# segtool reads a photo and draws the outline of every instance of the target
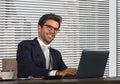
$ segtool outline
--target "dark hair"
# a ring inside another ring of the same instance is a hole
[[[50,19],[55,21],[58,22],[59,26],[59,29],[62,21],[62,17],[58,15],[56,15],[52,13],[49,14],[46,14],[42,16],[39,20],[38,25],[41,25],[39,26],[43,27],[44,23],[48,20]]]

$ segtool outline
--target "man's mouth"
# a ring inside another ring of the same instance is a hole
[[[48,35],[47,34],[48,38],[53,39],[53,35],[49,34]]]
[[[49,38],[52,38],[52,35],[48,35]]]

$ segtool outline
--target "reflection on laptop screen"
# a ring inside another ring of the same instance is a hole
[[[107,61],[109,55],[109,51],[107,50],[83,50],[82,53],[78,68],[76,79],[77,77],[78,79],[81,78],[96,78],[103,77]]]

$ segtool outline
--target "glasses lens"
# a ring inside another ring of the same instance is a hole
[[[46,25],[48,24],[44,25],[45,26],[50,30],[53,30],[57,32],[58,31],[60,31],[59,28],[56,28],[50,25]]]

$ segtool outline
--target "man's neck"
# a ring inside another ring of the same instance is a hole
[[[37,38],[38,41],[40,45],[49,46],[50,46],[50,44],[46,44],[39,38]]]

